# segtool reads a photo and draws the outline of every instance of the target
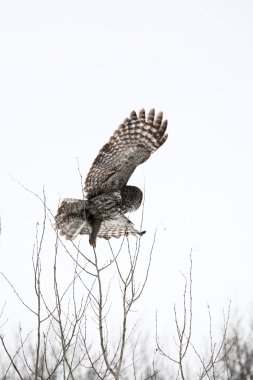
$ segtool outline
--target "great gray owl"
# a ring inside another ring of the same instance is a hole
[[[127,182],[137,166],[145,161],[166,141],[167,137],[166,131],[167,125],[167,120],[162,121],[163,117],[162,111],[155,116],[155,110],[151,108],[146,120],[145,110],[141,109],[138,116],[135,111],[131,111],[130,118],[126,118],[111,137],[108,143],[103,146],[95,160],[87,176],[84,189],[88,195],[84,200],[70,199],[64,199],[61,204],[58,210],[55,218],[56,222],[56,228],[60,230],[60,234],[71,240],[75,239],[78,234],[88,234],[90,244],[95,247],[97,237],[108,239],[112,237],[118,238],[123,235],[133,234],[134,235],[140,235],[144,232],[139,232],[128,218],[124,214],[138,209],[142,201],[142,191],[138,188],[134,186],[127,186]]]

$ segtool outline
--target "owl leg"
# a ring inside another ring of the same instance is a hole
[[[94,247],[96,247],[96,240],[98,233],[99,232],[102,221],[101,220],[96,218],[92,218],[90,221],[91,227],[92,229],[89,238],[89,243]]]

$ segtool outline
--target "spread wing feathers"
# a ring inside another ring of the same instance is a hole
[[[80,200],[69,198],[65,198],[58,209],[57,214],[55,218],[55,227],[59,230],[61,235],[65,235],[67,240],[74,240],[80,232],[87,224],[85,217],[85,206],[86,200]]]
[[[103,221],[100,227],[97,237],[107,239],[107,240],[111,238],[111,237],[118,238],[122,236],[131,234],[136,236],[138,235],[142,235],[143,232],[139,232],[134,226],[133,224],[128,218],[121,214],[116,218],[112,220],[109,220]],[[87,223],[81,230],[80,233],[81,235],[86,234],[90,234],[91,230]]]
[[[85,212],[85,205],[87,201],[68,198],[63,200],[58,210],[55,218],[56,224],[56,228],[60,230],[60,235],[65,235],[67,240],[73,240],[80,234],[86,234],[90,235],[92,230],[91,225],[87,222]],[[97,236],[101,238],[109,239],[112,237],[118,238],[121,236],[130,234],[137,235],[143,234],[137,230],[134,226],[131,221],[122,214],[120,214],[112,220],[107,220],[102,222],[100,229]]]
[[[157,150],[167,139],[166,129],[167,127],[167,120],[163,121],[163,113],[161,112],[155,116],[155,110],[151,109],[146,118],[144,109],[141,109],[137,117],[136,111],[132,111],[129,118],[125,119],[123,123],[118,128],[111,137],[108,143],[103,146],[92,165],[85,182],[85,188],[89,197],[104,192],[116,191],[121,189],[125,186],[136,167],[147,160],[151,154]]]

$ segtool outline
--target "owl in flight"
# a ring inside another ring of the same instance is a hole
[[[154,152],[166,141],[167,137],[166,131],[167,125],[167,120],[163,120],[163,113],[161,112],[155,116],[155,110],[151,108],[146,119],[145,109],[141,109],[138,116],[135,111],[131,111],[130,118],[125,119],[119,126],[111,137],[108,143],[104,145],[93,163],[85,181],[84,189],[87,195],[85,199],[80,200],[68,198],[63,200],[58,210],[55,218],[56,224],[56,228],[60,230],[60,234],[66,236],[66,239],[72,240],[76,238],[78,234],[88,234],[90,244],[95,248],[97,237],[102,238],[109,239],[113,237],[117,238],[123,235],[133,234],[134,235],[142,235],[144,232],[137,231],[132,222],[124,215],[130,212],[136,210],[140,207],[142,200],[142,191],[137,187],[127,185],[129,179],[137,166],[146,161],[150,156]]]

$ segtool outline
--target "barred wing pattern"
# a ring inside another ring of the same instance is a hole
[[[87,226],[85,211],[85,206],[86,200],[82,200],[67,198],[62,201],[60,206],[58,209],[57,214],[55,218],[56,224],[56,228],[60,231],[60,235],[65,235],[67,240],[74,240],[83,228]]]
[[[123,123],[118,128],[114,133],[107,144],[105,144],[94,161],[85,181],[85,189],[90,197],[101,192],[108,192],[120,190],[125,186],[136,167],[147,160],[151,154],[157,150],[167,139],[167,134],[165,133],[167,126],[167,119],[162,123],[163,113],[158,113],[155,119],[155,109],[150,110],[146,121],[144,108],[139,113],[139,118],[135,111],[131,111],[130,118],[125,119]]]
[[[109,240],[111,237],[118,238],[124,235],[128,235],[131,234],[136,236],[141,235],[145,232],[140,232],[135,228],[133,224],[128,218],[123,215],[119,215],[119,216],[112,220],[106,220],[102,222],[100,229],[98,233],[97,237],[102,238]],[[87,224],[81,229],[80,234],[90,234],[91,232],[90,226]]]
[[[129,118],[125,119],[113,134],[108,143],[103,146],[98,155],[94,161],[86,179],[84,188],[87,194],[87,199],[83,200],[69,199],[63,200],[57,212],[56,219],[56,228],[68,239],[72,240],[79,234],[88,234],[91,245],[95,246],[97,237],[108,239],[112,237],[118,237],[129,234],[140,235],[143,233],[138,231],[124,214],[139,208],[142,200],[142,193],[140,189],[134,186],[127,186],[128,181],[137,166],[146,161],[150,156],[154,152],[166,141],[167,137],[166,131],[167,125],[167,120],[163,120],[163,113],[161,112],[155,116],[155,110],[151,109],[146,119],[145,110],[141,109],[137,117],[136,111],[132,111]]]
[[[91,226],[88,222],[85,213],[86,201],[75,199],[68,198],[63,200],[57,214],[56,219],[56,223],[61,235],[65,235],[67,240],[74,240],[78,235],[91,234]],[[104,220],[102,223],[99,231],[97,237],[106,239],[110,239],[111,237],[118,238],[123,235],[127,235],[131,234],[136,235],[140,235],[140,232],[134,227],[132,223],[128,218],[121,214],[120,214],[112,220]]]

